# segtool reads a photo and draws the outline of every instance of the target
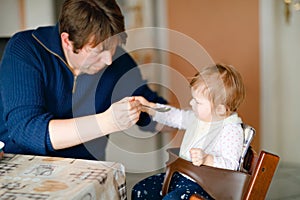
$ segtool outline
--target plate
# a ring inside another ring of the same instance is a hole
[[[4,142],[0,141],[0,150],[1,152],[4,146],[5,146]]]

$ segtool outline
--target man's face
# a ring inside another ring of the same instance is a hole
[[[109,46],[109,48],[104,47],[103,43],[101,43],[95,47],[92,48],[89,44],[85,45],[82,49],[79,50],[77,54],[72,51],[71,52],[70,51],[68,56],[69,60],[68,59],[69,64],[74,70],[76,74],[82,74],[80,73],[90,74],[94,74],[98,72],[104,68],[112,63],[112,58],[115,53],[117,45],[117,43],[113,43],[115,44]]]

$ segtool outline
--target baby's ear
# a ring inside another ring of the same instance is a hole
[[[222,104],[219,104],[216,109],[216,113],[220,116],[225,116],[227,111],[226,106]]]

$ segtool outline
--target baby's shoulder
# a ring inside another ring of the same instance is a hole
[[[227,136],[236,136],[243,137],[243,131],[242,124],[232,123],[234,124],[227,124],[223,127],[222,131],[222,135]]]

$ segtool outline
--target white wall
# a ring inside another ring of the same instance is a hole
[[[0,0],[0,36],[11,36],[16,32],[22,30],[21,18],[23,17],[25,25],[25,29],[34,28],[38,26],[53,24],[55,23],[53,0],[24,0],[24,16],[22,16],[20,11],[21,7],[20,0]]]
[[[54,4],[52,0],[25,0],[25,19],[26,28],[35,28],[38,26],[52,25],[56,23],[54,13]]]
[[[10,36],[15,32],[18,30],[20,30],[20,19],[19,4],[19,0],[0,0],[0,36]]]
[[[289,25],[285,20],[284,9],[284,4],[282,0],[260,0],[261,27],[261,63],[262,97],[261,101],[262,127],[261,142],[262,148],[267,149],[279,154],[282,162],[291,162],[300,163],[300,146],[298,143],[300,140],[300,119],[299,115],[300,111],[299,105],[300,99],[300,80],[299,76],[300,72],[300,11],[297,13],[293,10]]]

